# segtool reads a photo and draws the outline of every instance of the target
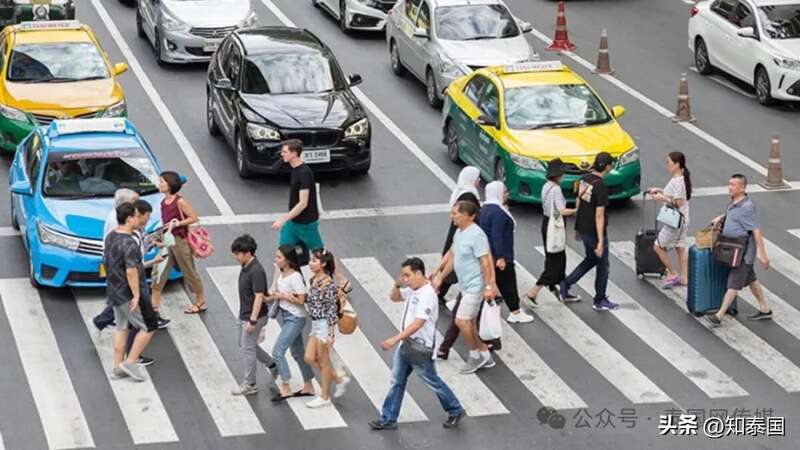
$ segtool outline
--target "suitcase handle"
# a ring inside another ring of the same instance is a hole
[[[649,194],[647,190],[642,191],[642,202],[643,206],[642,213],[642,229],[644,230],[646,226],[647,204],[647,197]],[[653,215],[654,219],[654,229],[658,231],[658,220],[657,222],[658,210],[655,200],[653,200],[654,206],[654,211]]]

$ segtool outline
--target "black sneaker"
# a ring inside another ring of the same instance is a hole
[[[386,423],[379,420],[374,420],[370,422],[369,421],[369,425],[372,430],[376,430],[380,431],[385,430],[397,430],[397,423]]]
[[[141,356],[138,361],[138,364],[145,367],[152,365],[155,361],[153,358],[150,358],[145,356]]]
[[[443,423],[443,427],[448,429],[457,428],[461,420],[466,414],[463,408],[458,414],[448,417],[446,421]]]
[[[712,314],[705,316],[707,321],[709,321],[713,327],[717,327],[721,325],[721,320],[715,315],[717,314]]]
[[[764,312],[758,311],[755,314],[748,316],[748,320],[756,321],[759,320],[771,320],[772,318],[772,312],[770,309],[768,312]]]
[[[159,316],[157,320],[159,330],[160,329],[164,329],[168,327],[171,322],[171,320],[163,318]]]

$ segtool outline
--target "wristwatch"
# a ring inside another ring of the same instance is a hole
[[[248,322],[249,323],[252,325],[256,325],[257,323],[257,321],[255,320],[249,319]]]

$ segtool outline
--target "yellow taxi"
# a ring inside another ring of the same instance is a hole
[[[449,158],[455,162],[461,161],[479,168],[484,179],[505,181],[511,200],[540,204],[541,189],[545,182],[548,161],[558,157],[567,165],[567,172],[562,181],[562,189],[568,199],[574,199],[580,177],[591,171],[595,156],[602,151],[608,152],[615,158],[613,170],[605,177],[611,199],[626,199],[640,192],[641,171],[638,149],[634,141],[616,120],[624,114],[623,106],[608,107],[580,76],[558,61],[535,61],[480,69],[450,83],[443,111],[443,132]]]
[[[16,150],[18,144],[38,125],[48,125],[56,119],[111,117],[122,117],[127,115],[124,93],[116,77],[129,68],[125,63],[112,64],[90,28],[76,21],[37,21],[6,27],[0,34],[0,148],[12,152]]]

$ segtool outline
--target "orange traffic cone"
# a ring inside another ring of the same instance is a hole
[[[577,47],[569,41],[565,13],[565,4],[563,0],[560,0],[558,4],[558,10],[556,24],[555,36],[553,42],[545,49],[551,51],[572,51]]]
[[[686,73],[682,73],[680,81],[677,108],[676,112],[672,119],[675,122],[693,122],[696,120],[691,114],[689,99],[689,94],[687,77]]]
[[[608,39],[607,30],[603,29],[601,33],[600,45],[598,55],[597,63],[595,69],[592,71],[597,74],[613,74],[614,72],[610,66],[610,62],[608,46]]]
[[[768,171],[766,183],[759,183],[763,188],[771,190],[780,189],[784,189],[789,187],[784,181],[782,173],[782,166],[780,158],[779,138],[777,136],[773,136],[771,143],[770,154],[768,162]]]

